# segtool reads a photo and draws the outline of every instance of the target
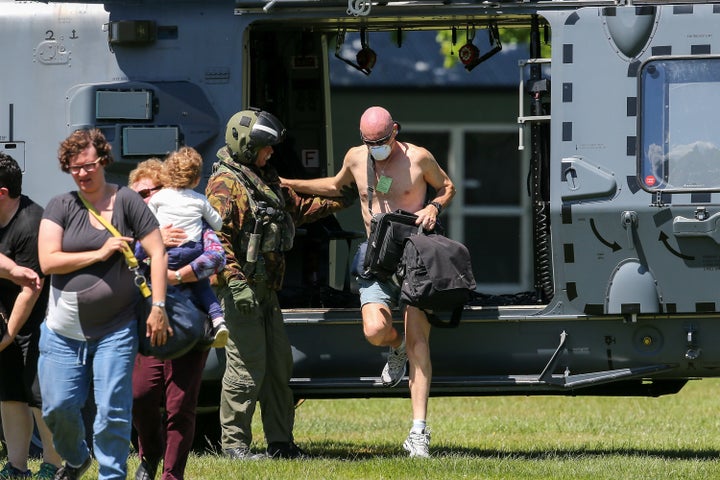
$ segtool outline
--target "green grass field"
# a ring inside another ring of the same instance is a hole
[[[720,418],[717,413],[720,402],[720,379],[691,381],[679,394],[657,398],[581,397],[493,397],[431,398],[428,422],[432,430],[431,460],[408,459],[400,447],[411,424],[409,399],[310,400],[297,407],[295,436],[297,443],[312,455],[313,459],[298,461],[265,460],[252,462],[231,461],[210,453],[198,453],[189,458],[186,479],[394,479],[562,479],[699,479],[720,478]],[[254,424],[258,451],[264,447],[258,413]],[[133,455],[128,464],[131,479],[139,462]],[[94,464],[91,474],[96,477],[98,468]]]

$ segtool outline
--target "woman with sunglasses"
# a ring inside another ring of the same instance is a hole
[[[176,359],[164,360],[137,354],[133,376],[133,423],[138,435],[138,451],[141,462],[134,478],[138,480],[154,480],[161,459],[163,463],[162,479],[182,479],[192,444],[195,431],[195,412],[203,371],[208,354],[208,349],[195,349]],[[216,233],[205,223],[203,233],[203,255],[177,270],[167,272],[167,281],[172,285],[188,284],[206,278],[222,270],[225,264],[225,254]],[[163,187],[160,175],[163,164],[158,158],[152,158],[138,164],[129,175],[129,186],[148,202],[152,196]],[[186,236],[182,229],[168,226],[160,228],[165,246],[169,248],[179,245]]]
[[[176,286],[180,284],[193,282],[210,277],[221,270],[225,264],[225,254],[221,244],[214,230],[205,223],[203,230],[203,254],[188,265],[181,268],[176,271],[168,271],[167,278],[168,284]],[[128,186],[135,191],[143,198],[146,204],[154,194],[163,188],[160,178],[163,163],[159,158],[153,157],[138,164],[129,174]],[[168,248],[180,245],[188,237],[183,229],[168,225],[160,228],[163,244]]]
[[[148,333],[153,344],[164,344],[171,332],[164,307],[166,288],[167,256],[155,217],[139,196],[128,188],[106,182],[105,168],[112,163],[111,147],[99,129],[82,129],[74,132],[62,142],[59,151],[60,169],[72,176],[79,190],[59,195],[49,201],[40,224],[38,240],[39,264],[46,275],[52,275],[47,316],[41,328],[40,353],[38,368],[43,404],[43,416],[53,434],[55,447],[66,463],[55,475],[56,480],[81,478],[92,462],[81,411],[93,387],[95,409],[93,454],[99,462],[99,479],[126,479],[131,432],[132,371],[138,346],[135,306],[140,296],[133,273],[128,269],[124,252],[129,251],[129,244],[138,239],[151,260],[152,308],[147,321]],[[120,236],[114,236],[89,209],[93,209],[120,232]]]

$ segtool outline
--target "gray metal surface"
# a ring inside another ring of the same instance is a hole
[[[374,6],[368,15],[348,15],[346,2],[161,1],[58,2],[49,4],[0,0],[0,44],[15,46],[0,51],[4,71],[0,99],[0,148],[16,154],[25,171],[24,191],[40,203],[74,186],[55,161],[58,144],[76,127],[100,127],[112,143],[116,162],[110,175],[119,182],[138,161],[186,143],[198,149],[206,160],[206,174],[221,142],[224,120],[249,102],[263,101],[285,113],[297,136],[297,149],[317,155],[318,174],[340,161],[325,158],[333,128],[324,121],[328,94],[327,37],[341,28],[379,30],[449,28],[458,24],[526,28],[538,15],[552,36],[551,89],[547,116],[516,112],[523,125],[546,122],[548,170],[540,177],[549,185],[550,251],[548,278],[555,294],[546,305],[503,305],[492,308],[468,307],[459,329],[432,331],[433,394],[653,394],[677,392],[687,378],[719,375],[720,352],[714,347],[720,337],[720,315],[717,304],[720,263],[718,221],[720,193],[712,188],[664,192],[647,183],[639,167],[639,127],[642,123],[639,72],[655,58],[716,57],[720,51],[720,9],[713,3],[686,2],[676,5],[643,1],[640,7],[612,1],[484,2],[395,2]],[[407,389],[382,389],[378,378],[386,353],[363,340],[359,309],[302,309],[284,310],[295,356],[295,392],[306,397],[406,395]],[[269,40],[307,47],[321,61],[305,64],[305,55],[262,56]],[[281,83],[275,65],[293,64],[293,82]],[[207,377],[217,382],[223,358],[214,356]],[[701,115],[688,118],[699,126],[716,119]]]

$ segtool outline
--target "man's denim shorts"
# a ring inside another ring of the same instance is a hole
[[[357,277],[360,295],[360,300],[361,306],[370,303],[380,303],[392,308],[397,307],[400,294],[400,288],[395,281],[391,281],[381,282],[376,279],[366,279],[362,277]]]

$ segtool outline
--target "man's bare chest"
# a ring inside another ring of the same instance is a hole
[[[389,200],[402,197],[408,194],[409,191],[413,190],[413,186],[416,182],[411,169],[399,162],[395,164],[388,164],[376,162],[376,165],[368,179],[377,194],[384,196]]]

